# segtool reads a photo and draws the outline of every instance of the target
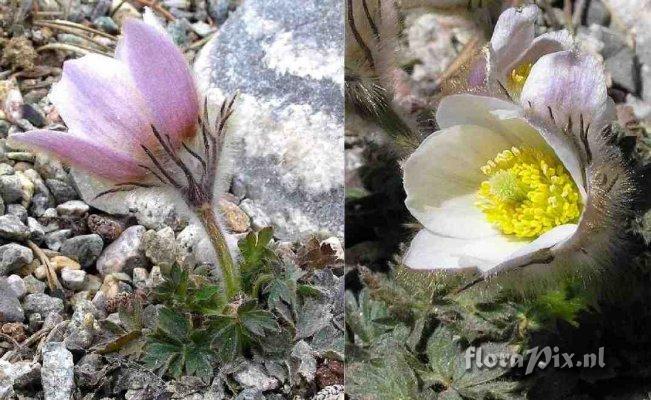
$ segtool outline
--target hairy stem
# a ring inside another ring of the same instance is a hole
[[[210,202],[204,202],[193,209],[201,221],[206,230],[217,256],[222,274],[223,282],[226,295],[229,300],[234,298],[241,291],[241,278],[238,267],[233,261],[224,236],[218,223],[216,215]]]

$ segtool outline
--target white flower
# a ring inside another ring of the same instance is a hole
[[[500,15],[494,29],[493,34],[484,54],[472,67],[468,77],[468,83],[470,87],[487,86],[490,90],[505,89],[510,97],[517,99],[532,67],[541,57],[547,54],[570,49],[573,44],[571,34],[566,30],[547,32],[535,38],[535,22],[540,10],[534,4],[520,8],[509,8]]]
[[[597,263],[602,266],[620,246],[621,222],[629,213],[633,187],[631,173],[622,161],[620,153],[608,145],[604,135],[614,118],[614,104],[607,95],[603,67],[595,57],[570,51],[563,51],[543,56],[533,67],[522,89],[519,104],[494,98],[467,94],[448,96],[441,101],[436,117],[440,129],[425,140],[403,164],[407,207],[424,227],[414,238],[403,260],[407,266],[417,269],[478,270],[486,276],[532,264],[561,266],[570,263]]]

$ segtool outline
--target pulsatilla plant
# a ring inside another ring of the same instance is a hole
[[[158,24],[129,19],[123,26],[123,36],[118,44],[115,58],[91,54],[78,59],[65,62],[61,80],[53,88],[50,97],[70,130],[66,133],[44,130],[36,130],[12,135],[10,140],[15,146],[33,148],[48,152],[61,159],[113,184],[111,188],[98,196],[140,188],[171,188],[180,194],[204,225],[217,255],[227,296],[232,299],[241,289],[239,271],[230,254],[223,232],[213,208],[213,194],[225,138],[226,125],[233,111],[235,98],[223,102],[214,126],[208,123],[207,101],[202,114],[194,81],[184,57]],[[192,150],[193,144],[202,150]]]

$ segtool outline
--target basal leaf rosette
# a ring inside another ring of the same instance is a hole
[[[403,261],[408,267],[421,270],[474,270],[480,272],[483,278],[514,270],[545,274],[549,271],[572,273],[578,271],[602,269],[625,250],[624,223],[631,213],[634,188],[632,172],[617,149],[608,143],[609,127],[615,117],[613,101],[607,96],[603,66],[594,56],[567,50],[542,56],[533,66],[521,91],[520,104],[489,97],[466,94],[448,96],[441,101],[436,117],[440,130],[429,136],[403,164],[406,204],[412,215],[424,226],[411,243]]]

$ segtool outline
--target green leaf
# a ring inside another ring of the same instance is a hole
[[[220,292],[220,287],[216,285],[210,285],[202,288],[197,291],[194,295],[194,300],[200,302],[208,301],[209,300]]]
[[[189,322],[186,317],[166,307],[160,310],[158,322],[158,329],[165,333],[168,337],[181,343],[187,338],[190,328]]]
[[[466,357],[466,350],[462,349],[451,330],[445,326],[439,326],[433,333],[428,342],[426,351],[429,362],[430,372],[424,371],[420,373],[425,385],[440,385],[444,387],[445,398],[456,399],[456,398],[485,399],[489,393],[491,398],[495,398],[496,389],[502,389],[503,394],[511,392],[517,386],[507,381],[499,380],[508,371],[508,367],[495,366],[491,368],[484,366],[479,366],[475,359]],[[475,354],[481,354],[481,359],[485,360],[490,353],[498,357],[515,354],[505,343],[486,343],[475,349]]]
[[[257,232],[251,232],[238,243],[241,255],[241,260],[239,266],[244,288],[247,293],[251,292],[258,275],[268,272],[270,262],[276,260],[276,254],[268,247],[273,237],[273,229],[270,227],[266,227]]]
[[[245,346],[247,339],[243,333],[240,325],[235,322],[232,318],[226,317],[220,317],[213,322],[212,328],[215,332],[213,336],[214,346],[220,359],[224,362],[232,361],[236,356],[240,354]]]
[[[154,370],[157,370],[167,366],[172,357],[179,353],[179,345],[155,341],[153,341],[148,344],[145,356],[142,358],[145,365]]]
[[[184,372],[188,375],[196,375],[208,381],[212,374],[212,366],[214,362],[215,354],[210,346],[212,339],[208,331],[202,329],[192,330],[181,340],[168,336],[167,332],[162,330],[159,323],[157,332],[149,337],[143,360],[146,366],[154,370],[159,370],[175,378],[180,377]],[[169,320],[178,322],[176,317],[169,315]]]
[[[355,336],[354,339],[356,344],[363,346],[368,346],[378,337],[392,328],[380,322],[389,315],[386,305],[382,302],[371,299],[368,289],[363,289],[359,294],[357,300],[352,292],[347,291],[345,296],[345,313],[346,323],[349,327]]]
[[[459,351],[458,346],[455,342],[453,333],[445,327],[442,326],[436,329],[428,341],[426,352],[428,357],[430,369],[443,381],[450,381],[459,376],[463,375],[463,371],[459,371]]]
[[[269,282],[264,291],[267,297],[268,308],[277,312],[282,315],[285,315],[285,308],[282,303],[288,305],[292,312],[292,317],[289,323],[293,324],[296,317],[297,310],[299,307],[299,296],[306,296],[314,297],[317,293],[321,294],[321,290],[311,285],[297,283],[307,273],[292,263],[284,263],[281,270],[274,279]]]
[[[385,348],[378,348],[373,352],[377,360],[363,363],[359,362],[349,363],[346,368],[346,391],[352,398],[368,400],[425,400],[427,397],[419,391],[418,380],[415,372],[407,362],[405,349],[397,343],[393,342]]]
[[[272,331],[279,331],[279,326],[275,319],[274,315],[268,311],[255,309],[257,310],[251,310],[240,314],[240,320],[247,330],[258,336],[265,336],[265,330]]]
[[[213,368],[212,366],[214,359],[212,351],[209,352],[204,349],[192,347],[193,348],[186,349],[185,359],[186,375],[195,375],[208,380],[212,375]]]
[[[273,314],[268,311],[259,309],[255,301],[248,301],[238,307],[233,315],[220,315],[213,319],[211,323],[210,328],[215,346],[218,350],[219,357],[224,361],[231,361],[246,348],[253,344],[259,344],[261,339],[265,337],[267,331],[273,332],[277,332],[280,328]]]

